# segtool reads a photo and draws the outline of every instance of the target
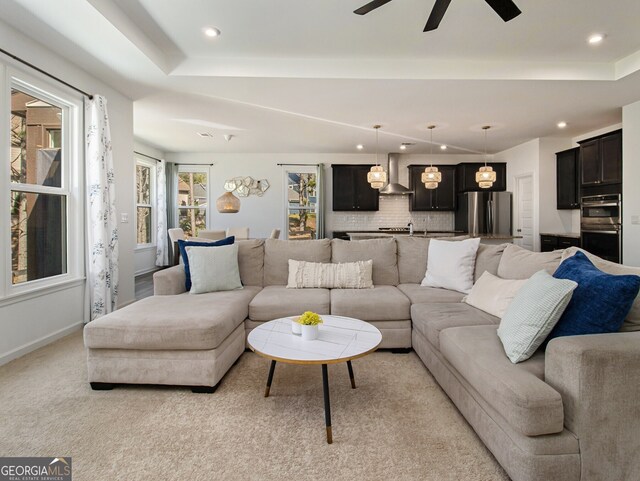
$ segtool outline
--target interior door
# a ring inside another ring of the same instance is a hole
[[[515,202],[516,206],[515,213],[515,220],[516,230],[515,235],[523,237],[519,239],[515,239],[516,244],[526,249],[533,250],[534,246],[533,197],[533,177],[531,173],[525,175],[516,177]]]

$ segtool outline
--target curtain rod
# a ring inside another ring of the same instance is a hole
[[[212,166],[216,165],[214,163],[208,164],[202,164],[190,163],[192,164],[186,163],[175,163],[175,165],[192,166]]]
[[[0,47],[0,52],[17,61],[56,81],[76,91],[89,98],[89,99],[93,99],[93,95],[90,94],[49,73],[25,60],[1,48]]]
[[[295,163],[291,164],[283,163],[278,163],[277,166],[314,166],[318,167],[319,166],[323,164],[311,164]]]
[[[139,152],[134,150],[134,154],[136,154],[154,160],[158,162],[162,162],[162,159],[159,159],[155,157]]]

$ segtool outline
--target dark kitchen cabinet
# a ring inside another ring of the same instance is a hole
[[[506,174],[507,168],[506,163],[491,162],[486,165],[491,166],[496,173],[496,179],[491,188],[485,189],[481,189],[476,181],[475,176],[479,169],[485,163],[461,163],[456,166],[456,188],[458,193],[478,191],[506,191]]]
[[[373,165],[359,165],[337,164],[332,166],[333,189],[332,204],[333,211],[377,211],[379,208],[379,193],[377,189],[373,189],[367,181],[367,174]]]
[[[579,209],[580,205],[580,166],[579,162],[580,156],[580,148],[573,148],[571,149],[556,153],[557,209]]]
[[[409,186],[413,193],[410,200],[410,211],[430,211],[434,210],[443,211],[454,211],[456,198],[455,180],[456,176],[456,166],[452,165],[437,165],[437,166],[443,178],[436,189],[427,189],[422,182],[421,177],[424,170],[427,165],[411,165],[409,168]]]
[[[581,186],[591,186],[617,184],[622,183],[622,131],[621,130],[581,142],[580,143]]]
[[[565,249],[571,247],[581,247],[581,242],[580,238],[576,237],[572,237],[557,235],[547,235],[543,234],[540,236],[541,244],[541,252],[550,252],[555,250],[559,250]]]

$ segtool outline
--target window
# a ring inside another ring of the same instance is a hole
[[[197,236],[200,229],[206,229],[207,223],[208,188],[208,175],[206,171],[200,170],[189,170],[185,167],[180,167],[181,170],[178,175],[178,224],[184,231],[186,236]]]
[[[78,99],[67,98],[54,87],[41,86],[39,81],[22,74],[10,75],[11,81],[4,91],[9,98],[10,120],[8,186],[8,212],[3,215],[3,223],[8,221],[8,237],[1,240],[8,245],[8,276],[1,286],[0,296],[65,281],[81,275],[84,258],[82,243],[82,204],[79,199],[81,173],[79,169],[78,152],[81,139],[80,124],[81,104]],[[73,251],[74,259],[68,256]]]
[[[155,244],[155,228],[156,224],[154,203],[155,202],[156,164],[137,159],[136,166],[136,210],[137,232],[136,236],[138,246]]]
[[[318,239],[318,233],[317,224],[319,211],[318,192],[318,178],[316,166],[308,168],[302,166],[293,171],[285,171],[285,179],[287,187],[286,191],[286,208],[287,238],[291,240],[299,240]]]

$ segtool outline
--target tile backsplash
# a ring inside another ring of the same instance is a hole
[[[415,230],[424,230],[425,222],[429,231],[446,231],[454,229],[454,212],[409,212],[409,196],[379,196],[379,210],[372,212],[338,212],[328,211],[326,218],[327,231],[352,231],[375,230],[381,227],[406,227],[409,221],[413,221]]]

